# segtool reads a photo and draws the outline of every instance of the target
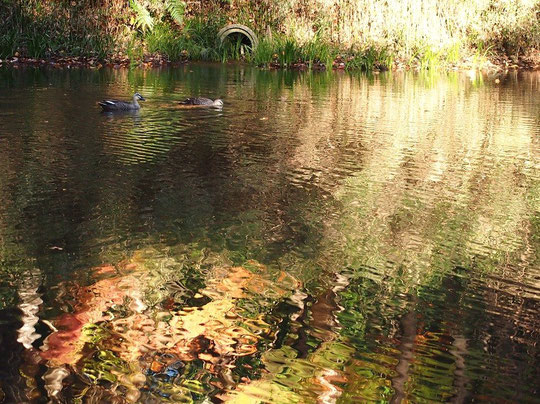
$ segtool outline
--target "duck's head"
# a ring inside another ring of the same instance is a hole
[[[216,99],[213,104],[214,107],[219,107],[219,108],[223,107],[223,101],[220,99]]]
[[[133,97],[133,98],[137,100],[146,101],[145,99],[140,93],[136,92]]]

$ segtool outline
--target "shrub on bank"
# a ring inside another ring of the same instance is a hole
[[[34,58],[45,58],[60,54],[109,58],[125,53],[135,64],[147,54],[160,54],[168,61],[178,61],[187,59],[224,61],[234,59],[243,59],[259,65],[287,67],[296,66],[319,67],[336,65],[352,69],[387,68],[397,61],[422,68],[434,68],[467,59],[473,64],[481,62],[491,55],[502,55],[514,62],[521,58],[537,59],[540,46],[540,2],[533,0],[384,0],[251,0],[188,2],[180,0],[105,0],[98,2],[86,0],[0,0],[0,59],[18,54]],[[222,46],[216,40],[217,31],[227,22],[243,23],[256,30],[262,40],[255,53],[236,36]]]

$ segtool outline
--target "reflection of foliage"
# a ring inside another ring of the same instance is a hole
[[[17,300],[17,287],[15,287],[21,275],[28,272],[33,268],[33,264],[32,260],[24,260],[18,261],[13,258],[15,257],[10,257],[10,255],[17,252],[23,257],[24,253],[15,248],[7,252],[5,248],[0,254],[5,254],[2,256],[0,255],[0,310],[14,306]]]
[[[361,282],[358,284],[351,284],[349,288],[340,295],[341,299],[339,303],[343,306],[344,310],[339,313],[338,317],[341,325],[344,327],[342,333],[344,335],[362,341],[364,337],[366,322],[366,313],[364,313],[362,309],[370,306],[368,299],[374,299],[370,289],[364,286],[370,286],[367,279],[365,282]]]
[[[111,352],[104,350],[102,351],[97,351],[92,358],[85,360],[82,370],[83,374],[91,379],[93,382],[106,381],[113,383],[118,380],[117,376],[118,372],[123,373],[127,372],[127,364],[123,361],[119,359]]]
[[[97,120],[103,137],[65,116],[58,117],[57,105],[37,91],[28,108],[39,119],[51,119],[52,128],[35,125],[29,140],[14,135],[8,148],[0,150],[4,182],[0,182],[0,209],[2,252],[0,306],[13,307],[21,273],[37,266],[46,279],[43,313],[56,327],[43,344],[41,356],[47,366],[71,370],[72,376],[63,382],[89,395],[111,390],[108,380],[116,380],[118,397],[154,396],[198,399],[204,396],[274,397],[305,402],[317,394],[341,394],[343,401],[389,400],[402,334],[399,318],[409,311],[421,315],[413,343],[420,357],[408,378],[410,390],[434,398],[439,390],[447,396],[449,388],[429,387],[425,377],[442,360],[440,383],[448,384],[459,355],[437,352],[452,349],[454,340],[466,340],[463,356],[471,366],[513,364],[533,347],[534,270],[538,261],[538,194],[529,116],[534,102],[520,86],[524,104],[492,103],[490,91],[461,82],[461,75],[435,84],[435,78],[379,77],[357,82],[342,76],[209,68],[184,70],[76,73],[93,85],[100,80],[147,88],[154,99],[176,97],[178,93],[225,94],[234,105],[235,115],[192,114],[149,109],[138,119]],[[485,392],[514,370],[494,375],[492,366],[471,382]],[[65,74],[33,72],[36,86],[63,87]],[[15,72],[0,72],[9,85],[18,86],[23,79]],[[337,273],[350,280],[346,287],[335,289]],[[73,140],[65,132],[68,122],[74,133],[85,133]],[[525,359],[522,373],[535,366],[533,359]],[[518,327],[511,344],[506,337]],[[88,377],[97,380],[89,388]]]
[[[136,254],[133,258],[114,267],[105,265],[95,271],[96,276],[104,278],[85,288],[73,291],[77,298],[75,313],[62,315],[55,322],[58,329],[47,337],[42,357],[59,366],[67,364],[80,368],[80,373],[97,383],[107,382],[123,384],[131,397],[140,396],[140,389],[177,400],[209,394],[216,389],[223,389],[225,380],[235,380],[236,384],[244,377],[256,377],[261,363],[257,360],[259,340],[270,334],[269,326],[255,313],[248,319],[237,308],[237,302],[267,294],[268,300],[284,298],[298,283],[286,273],[276,274],[277,279],[271,280],[267,268],[257,263],[248,264],[253,271],[240,267],[212,266],[206,274],[206,286],[199,287],[199,291],[189,298],[200,304],[188,307],[183,299],[177,300],[171,305],[165,285],[171,282],[173,275],[180,279],[183,270],[197,271],[193,262],[188,265],[156,251],[146,250]],[[191,255],[199,262],[197,267],[202,268],[217,257],[208,256],[208,261],[197,255]],[[158,313],[148,308],[149,303],[162,308]],[[162,289],[160,293],[144,293],[145,290]],[[118,270],[125,273],[121,276],[115,275]],[[146,377],[140,378],[141,371]]]
[[[386,355],[384,353],[378,354],[373,354],[365,353],[366,360],[354,359],[345,371],[352,376],[348,381],[348,385],[342,397],[343,402],[389,402],[394,393],[390,380],[392,375],[388,368],[394,364],[388,364]],[[381,363],[385,365],[378,365]]]

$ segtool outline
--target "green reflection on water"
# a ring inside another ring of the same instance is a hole
[[[365,77],[338,73],[302,73],[204,65],[162,70],[107,71],[20,71],[1,69],[0,104],[4,130],[0,150],[0,308],[7,349],[19,358],[1,369],[7,376],[1,390],[11,398],[32,393],[19,374],[36,381],[44,371],[29,365],[36,361],[51,369],[65,368],[73,375],[58,394],[83,400],[127,400],[200,401],[209,396],[231,401],[318,402],[388,401],[395,399],[446,401],[457,397],[488,401],[495,399],[531,401],[534,397],[538,286],[539,187],[538,182],[538,74],[506,76],[498,86],[488,76],[391,74]],[[94,103],[105,97],[126,98],[136,89],[149,99],[138,114],[101,116]],[[223,111],[178,110],[172,102],[195,94],[225,99]],[[16,316],[39,336],[34,343],[35,360],[16,343]],[[33,305],[42,323],[19,315]],[[37,269],[39,275],[25,281],[23,275]],[[47,395],[50,386],[36,394]]]

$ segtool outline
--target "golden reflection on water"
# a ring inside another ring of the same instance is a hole
[[[354,259],[354,249],[367,244],[371,248],[373,264],[382,264],[390,257],[393,261],[421,263],[442,250],[447,250],[461,259],[474,255],[489,256],[522,252],[516,264],[530,267],[534,259],[534,249],[530,247],[531,220],[539,211],[538,188],[538,122],[534,120],[534,110],[538,108],[538,79],[533,74],[528,84],[533,88],[520,103],[512,102],[512,91],[494,86],[477,88],[466,76],[456,75],[432,85],[412,76],[396,77],[388,80],[360,81],[343,79],[326,94],[323,102],[311,102],[298,131],[299,144],[290,160],[291,171],[296,167],[308,167],[319,183],[344,205],[340,215],[344,221],[338,232],[347,240],[348,259]],[[340,168],[347,170],[347,165],[354,162],[360,166],[340,181],[328,179]],[[301,88],[298,98],[308,97]]]
[[[10,118],[11,136],[1,139],[0,160],[0,235],[4,275],[19,295],[2,297],[0,309],[16,301],[23,312],[15,340],[23,343],[21,368],[12,377],[24,397],[39,394],[36,378],[41,378],[49,398],[73,397],[84,402],[202,401],[209,396],[228,402],[325,403],[375,401],[385,402],[513,399],[513,387],[503,380],[525,375],[515,368],[534,368],[537,363],[527,361],[536,344],[540,274],[538,270],[540,75],[502,76],[498,86],[491,77],[452,74],[447,76],[398,74],[354,78],[344,74],[295,74],[242,69],[201,70],[200,76],[190,80],[190,70],[98,73],[120,87],[89,86],[88,104],[103,91],[122,92],[135,82],[148,101],[138,114],[118,116],[88,115],[88,122],[69,123],[83,108],[76,104],[69,113],[46,101],[67,91],[60,86],[34,92],[26,121]],[[223,111],[182,111],[163,106],[198,92],[226,99]],[[534,394],[526,379],[520,394],[528,400]],[[42,282],[53,287],[43,295],[38,289]],[[60,278],[56,272],[59,267],[71,269]],[[17,395],[2,383],[0,392]],[[473,390],[484,376],[489,381]]]

